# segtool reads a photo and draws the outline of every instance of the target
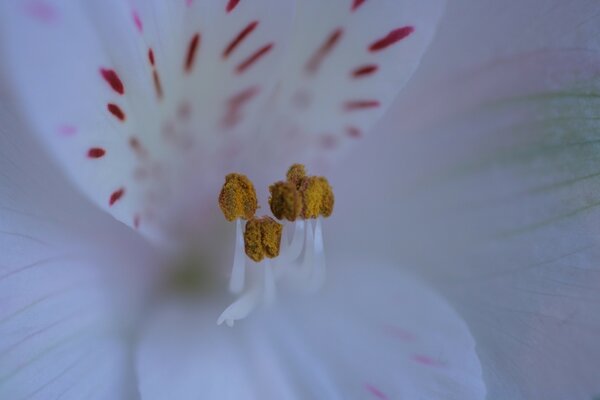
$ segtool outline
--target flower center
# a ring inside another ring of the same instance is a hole
[[[288,171],[285,181],[276,182],[269,187],[270,195],[269,204],[274,217],[284,223],[278,222],[269,216],[255,217],[255,213],[258,207],[254,185],[246,176],[239,174],[228,174],[219,197],[219,204],[227,221],[236,221],[236,239],[233,266],[228,290],[241,296],[224,311],[218,319],[217,324],[225,323],[232,328],[235,321],[245,318],[260,304],[269,305],[275,301],[277,284],[281,284],[293,290],[313,292],[321,288],[325,280],[325,259],[322,228],[322,218],[332,215],[334,203],[334,195],[331,187],[325,177],[307,176],[303,165],[295,164]],[[294,223],[293,232],[287,232],[284,219]],[[246,220],[245,229],[242,231],[242,220]],[[316,220],[314,227],[312,220]]]

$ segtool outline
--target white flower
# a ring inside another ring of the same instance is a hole
[[[527,1],[455,1],[444,10],[443,0],[224,0],[80,1],[22,0],[0,4],[0,317],[0,399],[401,399],[474,399],[589,398],[600,392],[597,380],[600,350],[596,340],[600,322],[592,310],[600,298],[598,269],[595,264],[594,135],[597,130],[598,5],[593,2]],[[322,262],[308,262],[326,234],[327,280],[301,284],[300,294],[288,287],[293,249],[274,260],[276,279],[248,261],[244,286],[238,275],[228,284],[232,253],[242,247],[220,215],[217,199],[225,174],[239,171],[252,179],[265,215],[269,184],[281,178],[294,162],[305,163],[311,173],[326,174],[336,191],[336,211],[332,220],[297,225],[297,238],[305,238],[304,267],[324,272]],[[380,138],[363,140],[421,63],[422,67],[379,127]],[[229,295],[228,285],[241,294],[241,304]],[[245,309],[222,312],[230,302]],[[428,279],[434,290],[408,274]]]

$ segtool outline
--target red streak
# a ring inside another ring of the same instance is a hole
[[[100,148],[90,148],[88,152],[88,157],[91,158],[95,159],[103,157],[106,153],[106,152],[104,149]]]
[[[109,206],[113,206],[116,202],[122,198],[125,192],[125,188],[120,188],[111,194],[109,201]]]
[[[390,31],[385,37],[384,37],[376,41],[369,46],[369,51],[376,52],[384,49],[398,42],[407,37],[414,32],[414,27],[410,26],[407,26]]]
[[[240,32],[230,43],[224,51],[222,56],[225,60],[247,36],[255,30],[259,23],[258,21],[253,21]]]
[[[121,121],[124,122],[126,118],[126,115],[118,105],[111,103],[110,102],[107,106],[108,111]]]
[[[234,10],[238,4],[239,4],[240,0],[229,0],[228,4],[227,5],[226,10],[228,13]]]
[[[114,91],[123,96],[125,90],[122,82],[119,77],[114,70],[101,68],[100,72],[102,76],[111,87]]]
[[[388,400],[388,398],[381,390],[374,386],[370,384],[365,384],[365,388],[374,396],[378,399],[381,400]]]
[[[352,111],[364,109],[376,108],[380,106],[380,102],[376,100],[357,100],[353,101],[349,101],[345,103],[344,104],[344,109],[347,111]]]
[[[261,48],[240,64],[237,66],[236,71],[239,75],[244,72],[262,57],[272,50],[274,43],[269,43]]]
[[[185,63],[185,71],[189,73],[192,69],[200,40],[200,34],[196,33],[192,38],[189,43],[187,55]]]
[[[148,52],[148,58],[151,65],[154,66],[155,64],[155,60],[153,50],[151,47]]]
[[[356,68],[352,73],[353,78],[360,78],[371,75],[378,71],[378,66],[373,64],[371,65],[367,65]]]
[[[351,10],[354,11],[355,11],[367,0],[354,0]]]
[[[356,127],[351,126],[346,128],[346,133],[349,137],[357,139],[358,138],[362,137],[362,133],[361,130]]]
[[[157,71],[155,69],[153,72],[153,79],[156,92],[159,99],[162,99],[163,95],[162,85],[161,84],[159,75]]]
[[[313,74],[317,72],[323,60],[334,48],[341,38],[343,33],[342,28],[336,28],[330,35],[315,53],[310,59],[307,64],[305,68],[308,73]]]

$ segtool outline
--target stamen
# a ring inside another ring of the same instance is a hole
[[[244,238],[246,255],[254,261],[258,262],[262,261],[265,257],[274,258],[278,256],[280,252],[282,230],[283,226],[268,216],[258,218],[253,218],[247,222],[244,234]]]
[[[236,240],[233,264],[229,286],[230,292],[237,294],[243,290],[245,282],[245,264],[244,241],[243,232],[240,219],[236,219]]]
[[[306,173],[304,165],[300,164],[293,164],[289,169],[286,175],[287,180],[297,185],[298,189],[299,188],[299,184],[301,180],[305,177],[306,177]]]
[[[296,184],[292,182],[285,182],[279,181],[269,187],[270,194],[269,201],[270,207],[273,214],[277,219],[286,219],[290,221],[294,221],[299,217],[303,207],[302,204],[302,198],[296,187]]]
[[[258,207],[256,194],[253,183],[244,175],[232,173],[227,175],[219,197],[219,205],[225,217],[228,221],[232,221],[238,218],[243,218],[247,220],[251,219],[255,214]]]

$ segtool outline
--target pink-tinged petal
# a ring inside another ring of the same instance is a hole
[[[126,239],[136,238],[115,221],[99,211],[71,187],[24,126],[14,122],[15,111],[0,108],[0,260],[0,399],[79,399],[90,397],[118,399],[129,398],[134,389],[128,380],[128,348],[118,313],[126,308],[115,290],[105,284],[110,270],[126,270],[123,264],[111,264],[105,256],[112,253],[102,251],[94,245],[110,238],[116,242],[134,244]],[[130,295],[136,290],[134,286],[129,286]],[[77,157],[86,158],[81,152]]]
[[[360,264],[355,260],[348,262],[339,259],[335,262],[330,281],[323,293],[313,298],[292,299],[280,297],[275,306],[258,312],[250,318],[240,322],[232,329],[215,325],[214,317],[220,313],[218,305],[205,300],[201,303],[184,301],[167,303],[150,318],[138,349],[137,368],[142,398],[146,400],[161,399],[168,395],[183,399],[201,398],[206,399],[355,399],[452,399],[461,400],[484,399],[486,393],[473,339],[463,320],[444,300],[422,284],[405,275],[396,267],[388,267],[371,262]],[[390,325],[410,336],[412,340],[406,340],[390,331]]]
[[[263,0],[248,2],[199,1],[189,4],[185,2],[96,0],[73,5],[51,0],[43,0],[44,6],[60,17],[49,24],[32,17],[19,3],[0,4],[0,30],[9,92],[50,151],[56,156],[67,173],[94,202],[130,227],[139,226],[142,233],[158,238],[174,224],[192,215],[199,219],[189,221],[192,225],[205,217],[197,210],[213,204],[214,182],[240,163],[228,156],[230,147],[245,147],[255,154],[260,150],[253,144],[261,111],[277,83],[281,63],[291,31],[294,6],[293,1]],[[249,92],[253,94],[235,102],[236,96]],[[136,147],[130,144],[130,137],[135,137]],[[139,179],[142,170],[147,172],[144,179]]]
[[[281,82],[265,132],[266,146],[282,158],[302,160],[309,164],[324,159],[329,161],[353,144],[357,135],[347,136],[347,127],[351,126],[365,134],[382,115],[416,69],[435,32],[438,20],[442,14],[444,1],[405,0],[388,2],[335,0],[326,2],[315,0],[299,1],[294,30],[294,36],[283,68]],[[336,146],[323,146],[321,138],[325,134],[335,136]]]

